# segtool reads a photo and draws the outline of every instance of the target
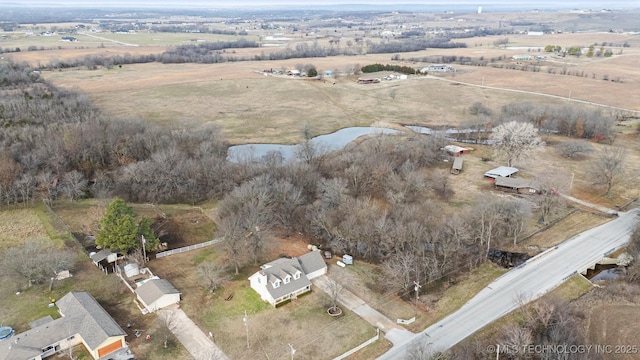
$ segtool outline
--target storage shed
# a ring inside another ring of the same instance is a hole
[[[156,278],[154,279],[150,279],[146,281],[137,288],[135,290],[138,301],[146,308],[148,312],[154,312],[162,308],[179,303],[181,294],[168,280]]]
[[[454,160],[454,162],[451,169],[451,174],[458,174],[462,171],[463,163],[463,159],[460,157],[456,157]]]
[[[518,172],[519,170],[516,168],[512,167],[500,166],[500,167],[487,171],[484,175],[484,177],[489,178],[492,182],[493,180],[494,182],[497,177],[509,177]]]

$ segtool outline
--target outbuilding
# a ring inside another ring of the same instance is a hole
[[[463,158],[461,157],[456,157],[454,160],[454,162],[451,169],[451,174],[458,174],[462,171],[463,163]]]
[[[530,180],[517,178],[505,177],[496,177],[494,184],[497,189],[505,191],[511,191],[516,192],[522,194],[536,194],[540,193],[539,186]]]
[[[162,308],[179,303],[181,294],[167,279],[152,278],[139,285],[135,290],[137,299],[144,308],[149,312],[154,312]]]
[[[501,177],[511,177],[511,176],[519,171],[517,168],[511,167],[501,166],[499,167],[485,172],[484,177],[489,179],[494,182],[496,178]]]
[[[456,156],[460,156],[460,155],[469,153],[470,150],[466,148],[455,145],[447,145],[443,148],[451,155]]]

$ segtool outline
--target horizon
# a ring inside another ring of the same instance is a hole
[[[425,7],[432,6],[453,8],[463,6],[469,6],[475,8],[480,6],[485,10],[489,11],[494,7],[545,9],[553,8],[601,9],[627,8],[640,7],[640,1],[605,1],[597,0],[569,1],[559,2],[552,0],[526,1],[492,0],[477,1],[461,0],[446,1],[442,0],[437,1],[404,0],[397,3],[390,3],[384,0],[320,0],[311,4],[298,0],[282,0],[268,1],[252,0],[220,1],[192,0],[178,3],[168,0],[138,0],[134,1],[114,0],[100,1],[64,0],[24,0],[4,1],[0,0],[0,7],[32,7],[45,8],[49,7],[72,8],[165,8],[170,9],[203,8],[240,9],[246,7],[255,7],[262,9],[284,7],[307,8],[322,8],[334,6],[381,7],[385,8],[410,6],[417,7]]]

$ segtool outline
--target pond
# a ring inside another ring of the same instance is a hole
[[[354,140],[362,136],[374,134],[391,134],[399,132],[398,130],[376,127],[348,127],[332,133],[318,136],[311,139],[310,142],[320,154],[325,154],[329,152],[342,149],[348,144]],[[227,155],[227,160],[238,163],[263,159],[268,153],[279,152],[284,162],[296,159],[296,151],[301,146],[298,144],[294,145],[274,144],[245,144],[228,147]]]

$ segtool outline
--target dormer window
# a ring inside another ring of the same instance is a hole
[[[288,284],[290,281],[291,277],[287,275],[283,280],[284,282],[284,284]]]
[[[302,274],[298,271],[299,272],[294,273],[294,275],[293,275],[295,280],[299,279],[300,278],[300,274]]]
[[[280,285],[280,280],[276,280],[275,282],[274,280],[273,286],[274,288],[278,288]]]

